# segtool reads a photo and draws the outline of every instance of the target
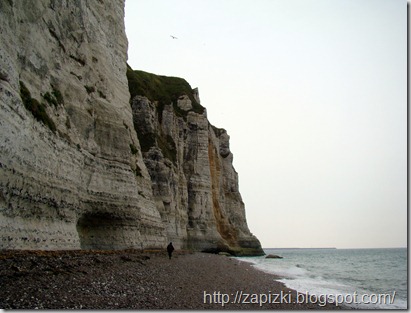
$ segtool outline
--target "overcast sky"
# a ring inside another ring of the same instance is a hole
[[[209,121],[217,127],[224,128],[229,132],[231,150],[234,155],[234,166],[239,174],[241,192],[246,208],[248,226],[265,247],[329,247],[346,248],[405,247],[407,243],[407,1],[399,0],[126,0],[126,30],[129,42],[128,63],[134,68],[162,75],[184,77],[194,88],[198,86],[202,105],[206,107]]]

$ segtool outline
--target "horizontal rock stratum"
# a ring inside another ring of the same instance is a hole
[[[0,203],[0,249],[90,249],[163,248],[172,240],[176,248],[206,251],[225,251],[239,255],[263,254],[259,241],[250,233],[246,221],[244,207],[238,188],[238,177],[233,167],[227,132],[211,125],[207,119],[205,107],[201,106],[197,88],[193,90],[184,79],[166,77],[133,70],[127,66],[127,41],[124,25],[124,1],[88,1],[72,2],[40,0],[27,5],[20,1],[0,1]]]

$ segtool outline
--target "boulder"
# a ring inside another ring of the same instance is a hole
[[[225,256],[229,257],[232,256],[230,253],[226,252],[219,252],[218,255]]]

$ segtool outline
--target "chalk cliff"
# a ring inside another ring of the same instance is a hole
[[[211,126],[206,117],[205,110],[199,103],[198,92],[177,89],[178,93],[163,93],[161,84],[150,93],[133,94],[131,102],[128,83],[133,93],[133,71],[128,68],[129,82],[126,75],[127,43],[124,28],[124,1],[72,1],[40,0],[31,2],[7,0],[0,3],[0,249],[83,249],[164,248],[168,240],[173,240],[178,248],[189,248],[197,250],[225,250],[240,254],[257,254],[262,252],[259,241],[248,231],[236,175],[231,163],[232,158],[226,132]]]
[[[259,254],[261,250],[258,240],[250,233],[246,222],[244,206],[238,187],[238,176],[232,165],[233,156],[229,147],[229,137],[226,131],[212,126],[207,119],[205,108],[200,105],[198,89],[194,89],[182,78],[159,76],[128,68],[129,85],[134,126],[141,144],[144,161],[152,178],[153,194],[169,238],[180,245],[190,248],[213,251],[218,250],[229,251],[233,253]]]

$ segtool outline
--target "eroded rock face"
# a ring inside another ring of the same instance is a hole
[[[225,131],[211,126],[200,103],[198,89],[192,90],[184,80],[174,78],[160,89],[137,85],[132,91],[133,99],[130,106],[129,84],[126,76],[127,42],[124,29],[124,2],[95,0],[83,1],[40,0],[31,2],[7,0],[0,3],[0,249],[80,249],[165,248],[169,240],[178,248],[213,251],[226,251],[238,254],[262,254],[258,240],[249,232],[245,218],[244,207],[238,188],[237,174],[233,168],[228,136]],[[162,104],[135,95],[140,87],[161,100]],[[185,91],[178,92],[182,85]]]
[[[142,160],[139,143],[133,125],[126,74],[127,42],[124,30],[124,3],[120,1],[58,1],[41,0],[28,3],[24,1],[0,1],[0,8],[0,184],[0,248],[39,249],[163,247],[166,242],[164,227],[152,196],[150,177]]]
[[[250,232],[247,226],[245,215],[244,204],[238,189],[238,176],[232,165],[232,156],[229,146],[229,136],[225,130],[213,127],[208,121],[205,109],[201,114],[189,110],[186,115],[181,116],[177,114],[173,105],[166,105],[159,110],[160,105],[152,102],[143,96],[136,96],[131,100],[135,126],[140,140],[151,138],[143,150],[143,157],[152,179],[153,191],[157,206],[167,230],[167,235],[179,247],[212,252],[225,251],[236,254],[262,254],[260,242]],[[181,108],[181,99],[189,99],[185,96],[176,100],[177,107]]]

